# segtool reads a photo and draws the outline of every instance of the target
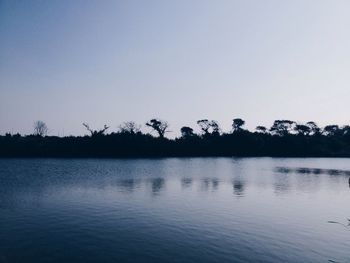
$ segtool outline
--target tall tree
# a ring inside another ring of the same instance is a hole
[[[297,124],[293,121],[287,120],[275,120],[273,125],[270,129],[271,133],[275,135],[284,136],[289,134],[293,129],[293,125]]]
[[[197,123],[202,131],[204,135],[206,135],[210,134],[209,129],[211,128],[210,121],[207,119],[201,119],[203,120],[198,120]]]
[[[204,136],[211,135],[219,135],[220,133],[220,128],[218,122],[214,120],[209,121],[208,119],[201,119],[203,120],[198,120],[197,123],[202,131],[202,132]]]
[[[220,135],[220,128],[218,122],[214,120],[212,120],[210,124],[212,131],[212,133],[211,134],[216,136]]]
[[[313,135],[320,134],[321,129],[318,126],[315,122],[311,121],[307,122],[306,124],[310,129],[310,134]]]
[[[159,134],[159,138],[164,138],[165,132],[167,132],[167,130],[169,126],[167,122],[159,119],[151,119],[150,121],[146,123],[146,126],[150,127]]]
[[[243,125],[244,127],[245,121],[243,119],[239,118],[235,118],[234,120],[233,118],[232,128],[233,132],[238,132],[243,130],[242,127]]]
[[[194,136],[194,133],[192,128],[185,126],[183,127],[182,127],[180,131],[181,131],[181,137],[184,138],[188,138]]]
[[[298,133],[296,134],[303,135],[309,135],[311,132],[311,130],[309,126],[307,125],[300,124],[296,124],[294,128],[294,130]]]

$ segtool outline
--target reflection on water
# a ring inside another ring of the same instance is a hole
[[[218,190],[219,185],[219,181],[218,178],[210,178],[206,177],[201,179],[201,190],[204,191],[214,191]]]
[[[233,190],[235,195],[239,197],[244,196],[244,192],[245,188],[244,181],[242,180],[237,179],[233,180]]]
[[[141,181],[140,179],[136,180],[133,178],[129,178],[131,179],[121,179],[116,181],[116,187],[119,188],[120,191],[128,192],[130,193],[134,191],[136,187],[137,188],[140,185]]]
[[[163,187],[164,189],[165,183],[165,179],[163,178],[154,178],[151,180],[152,186],[152,194],[157,195],[159,194],[162,189]]]
[[[190,188],[192,184],[193,180],[192,178],[182,178],[181,181],[181,185],[183,189]]]
[[[350,219],[347,219],[347,222],[345,223],[334,221],[328,221],[328,223],[335,224],[337,224],[344,227],[348,230],[350,231]]]
[[[334,180],[340,181],[338,180],[344,181],[344,177],[349,177],[348,182],[350,189],[350,170],[332,169],[309,168],[305,167],[277,167],[274,169],[276,173],[285,174],[284,180],[279,177],[281,181],[280,183],[276,185],[277,192],[283,192],[288,190],[288,182],[289,174],[297,175],[298,183],[297,188],[302,189],[313,190],[317,190],[320,182],[320,176],[325,176],[325,175],[334,177],[333,181]]]
[[[294,168],[290,167],[276,167],[275,171],[280,173],[284,173],[286,174],[290,173],[307,174],[319,175],[322,174],[333,175],[337,175],[350,176],[350,170],[327,169],[313,168],[298,167]]]
[[[349,189],[350,163],[348,159],[209,158],[175,159],[152,160],[0,160],[0,262],[197,262],[301,262],[326,262],[330,260],[349,263],[350,234],[330,222],[341,222],[350,216],[350,193]]]

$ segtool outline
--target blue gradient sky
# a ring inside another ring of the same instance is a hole
[[[122,121],[133,120],[141,124],[153,117],[159,117],[168,121],[175,136],[182,125],[196,126],[196,120],[206,118],[218,120],[224,130],[229,130],[232,118],[240,117],[246,120],[248,129],[260,124],[270,126],[274,119],[290,119],[303,122],[313,120],[322,125],[329,123],[345,124],[350,122],[350,1],[309,1],[305,0],[295,1],[222,1],[187,0],[177,1],[0,1],[0,133],[11,132],[31,133],[34,121],[39,119],[47,122],[51,135],[85,134],[82,122],[87,122],[94,128],[102,127],[106,122],[114,131]]]

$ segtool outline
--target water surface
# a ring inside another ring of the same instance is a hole
[[[82,159],[65,160],[47,159],[0,159],[0,262],[298,262],[350,262],[350,232],[346,218],[350,218],[349,159],[340,159],[210,158],[109,160]],[[342,224],[328,223],[334,221]]]

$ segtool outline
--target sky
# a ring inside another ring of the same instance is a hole
[[[112,133],[123,121],[134,121],[143,125],[151,118],[161,118],[170,124],[170,137],[177,136],[182,125],[196,128],[196,121],[200,119],[217,120],[224,131],[229,131],[233,118],[244,118],[247,128],[252,129],[259,125],[271,126],[275,119],[288,119],[300,122],[315,121],[321,126],[335,123],[341,125],[350,124],[350,0],[295,0],[291,1],[269,0],[220,0],[216,1],[208,0],[90,1],[80,0],[23,1],[0,0],[0,135],[7,132],[29,134],[33,132],[33,123],[37,120],[45,121],[49,128],[50,135],[85,135],[84,121],[97,130],[107,123]]]

